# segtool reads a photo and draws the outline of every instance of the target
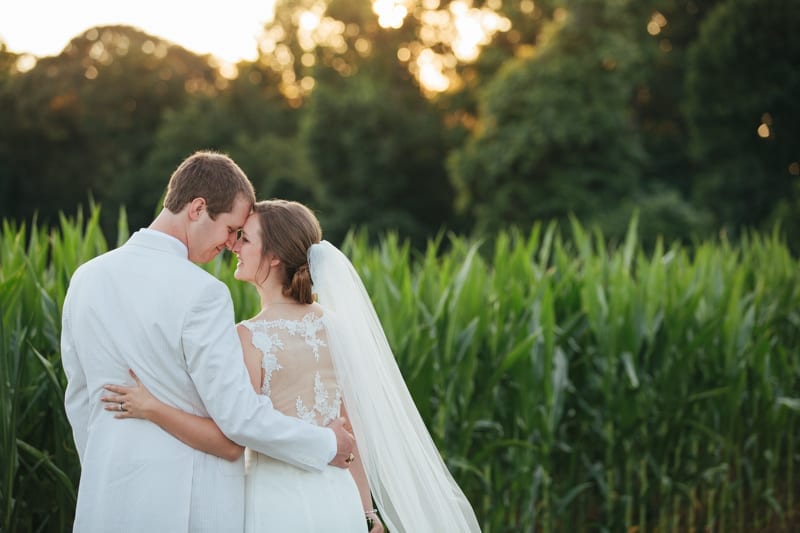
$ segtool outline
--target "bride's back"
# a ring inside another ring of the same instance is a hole
[[[261,393],[270,396],[275,408],[287,415],[296,417],[317,425],[325,426],[340,415],[342,396],[335,374],[328,347],[326,331],[323,320],[323,309],[317,304],[304,305],[298,304],[275,304],[253,319],[241,322],[251,332],[251,344],[261,352],[262,383]]]

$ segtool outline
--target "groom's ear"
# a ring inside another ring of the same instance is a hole
[[[194,221],[199,219],[202,212],[206,207],[206,203],[205,198],[199,197],[192,200],[189,205],[189,214],[190,220]]]

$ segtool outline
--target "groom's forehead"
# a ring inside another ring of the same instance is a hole
[[[244,225],[252,211],[251,203],[239,198],[239,201],[235,202],[230,212],[222,213],[219,218],[223,218],[227,224],[240,228]]]

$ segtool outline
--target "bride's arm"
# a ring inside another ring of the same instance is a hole
[[[262,367],[263,355],[260,350],[253,345],[252,340],[252,334],[248,328],[239,323],[236,328],[242,347],[245,365],[248,371],[253,388],[257,393],[261,392],[264,374]]]
[[[358,489],[365,514],[365,519],[372,519],[373,527],[368,531],[371,533],[383,533],[384,527],[373,506],[370,488],[366,472],[358,450],[358,446],[356,442],[356,448],[354,452],[356,456],[349,469]],[[343,416],[350,422],[343,404],[342,409]]]
[[[116,413],[114,418],[136,418],[149,420],[189,446],[203,452],[231,461],[237,460],[243,454],[243,448],[226,437],[212,419],[191,414],[166,404],[155,398],[131,369],[130,374],[136,382],[135,386],[106,385],[105,389],[116,394],[100,398],[105,404],[105,409]]]

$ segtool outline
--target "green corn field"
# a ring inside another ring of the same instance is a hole
[[[472,503],[485,532],[731,532],[792,531],[800,528],[800,267],[778,234],[751,234],[734,245],[722,238],[687,246],[659,243],[648,251],[639,246],[634,218],[624,243],[608,244],[603,236],[574,222],[568,227],[536,224],[529,233],[505,231],[484,242],[442,234],[419,252],[391,234],[371,245],[362,233],[352,233],[343,245],[367,285],[414,399],[449,467]],[[87,217],[64,218],[55,230],[3,221],[0,250],[0,532],[70,531],[80,467],[62,404],[65,382],[59,354],[60,311],[70,276],[78,265],[109,248],[99,228],[99,209],[93,205]],[[206,267],[230,286],[239,320],[252,315],[258,307],[256,292],[233,279],[231,257],[227,254]],[[120,214],[117,244],[129,235],[124,213]]]

